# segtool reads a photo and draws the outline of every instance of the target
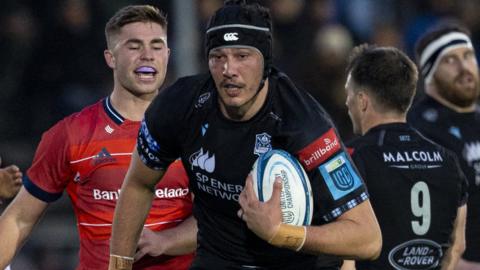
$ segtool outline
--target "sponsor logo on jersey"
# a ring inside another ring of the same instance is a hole
[[[399,135],[399,140],[403,142],[407,142],[411,140],[410,135]]]
[[[278,115],[273,112],[271,112],[270,111],[269,116],[276,121],[280,121],[282,120]]]
[[[202,147],[200,150],[194,153],[189,157],[189,161],[193,170],[194,167],[198,167],[203,170],[207,172],[212,173],[215,169],[215,154],[214,154],[210,156],[209,152],[208,151],[204,153]]]
[[[145,121],[142,121],[141,125],[140,132],[143,136],[145,138],[146,146],[152,150],[153,150],[156,152],[158,152],[160,150],[160,146],[152,136],[147,126]]]
[[[195,180],[197,181],[197,186],[199,190],[214,196],[225,200],[229,200],[238,201],[240,193],[243,189],[243,185],[237,185],[213,178],[198,172],[197,171]]]
[[[189,193],[189,189],[187,188],[163,188],[161,189],[156,189],[155,192],[155,198],[161,199],[165,198],[169,199],[170,198],[177,198],[185,196]],[[95,200],[118,200],[121,190],[119,189],[115,191],[103,190],[97,189],[93,189],[92,191],[92,195]]]
[[[260,134],[256,134],[256,137],[254,150],[254,154],[258,156],[271,150],[272,149],[271,142],[271,136],[267,133],[262,133]]]
[[[399,270],[422,269],[432,269],[438,266],[443,255],[442,249],[440,245],[433,241],[426,239],[414,239],[401,244],[392,249],[389,253],[388,258],[390,263],[394,268]]]
[[[426,121],[431,122],[436,122],[438,118],[438,114],[437,110],[433,109],[430,109],[423,112],[422,116]]]
[[[147,164],[151,168],[155,169],[155,170],[159,169],[164,168],[159,159],[158,154],[160,150],[160,146],[156,141],[151,135],[144,120],[142,121],[137,141],[137,147],[139,150],[140,158],[144,164]]]
[[[81,180],[81,176],[79,172],[77,170],[77,172],[74,177],[74,179],[73,179],[75,183],[77,183]]]
[[[101,151],[91,160],[93,160],[93,164],[96,165],[104,163],[109,163],[116,162],[116,159],[113,157],[111,155],[105,147],[103,147]]]
[[[203,107],[203,106],[209,99],[211,95],[211,93],[210,92],[206,92],[199,96],[199,97],[195,105],[195,109],[196,107],[197,109]]]
[[[114,130],[111,126],[107,124],[104,129],[105,129],[106,132],[110,134],[111,134],[115,131]]]
[[[463,138],[462,137],[461,133],[459,128],[455,126],[451,126],[449,129],[449,133],[459,139]]]
[[[480,186],[480,143],[479,141],[475,141],[473,142],[469,142],[464,145],[463,154],[464,159],[466,160],[468,164],[472,167],[475,173],[475,180],[474,182],[476,186]]]
[[[202,125],[201,130],[202,136],[204,136],[209,126],[209,125],[210,124],[206,123]]]
[[[358,174],[353,167],[345,152],[341,152],[330,160],[319,167],[320,172],[333,198],[337,200],[343,197],[352,191],[356,189],[362,185],[362,182],[359,177]]]
[[[300,161],[306,169],[308,171],[312,170],[312,169],[317,167],[340,149],[341,149],[341,145],[339,139],[336,134],[333,128],[332,128],[320,137],[312,143],[300,151],[298,155]]]
[[[227,41],[236,41],[240,38],[238,38],[238,33],[234,32],[230,33],[225,33],[224,36],[224,40]]]
[[[480,160],[480,142],[478,141],[474,141],[476,142],[471,142],[465,143],[463,151],[463,155],[466,161],[470,164],[474,161]]]
[[[443,157],[439,151],[419,151],[413,150],[415,151],[393,152],[383,152],[383,159],[385,163],[398,163],[393,165],[389,165],[389,167],[404,169],[430,169],[442,167],[439,163],[443,163]],[[435,165],[424,163],[436,163]],[[406,164],[397,164],[399,163],[408,163]]]

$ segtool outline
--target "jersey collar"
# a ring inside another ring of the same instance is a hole
[[[116,124],[120,125],[125,122],[125,118],[120,115],[121,114],[117,112],[112,105],[110,99],[109,95],[108,97],[105,98],[103,102],[103,106],[106,113]]]

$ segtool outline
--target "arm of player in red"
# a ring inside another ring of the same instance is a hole
[[[147,254],[153,257],[164,255],[177,256],[191,253],[195,251],[197,243],[196,239],[197,235],[197,224],[196,219],[192,215],[177,226],[160,231],[153,231],[147,228],[144,228],[140,237],[138,244],[138,249],[133,260],[137,261]]]

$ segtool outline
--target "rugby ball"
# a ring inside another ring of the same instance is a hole
[[[313,213],[313,199],[310,182],[306,173],[297,159],[287,152],[283,150],[276,149],[262,154],[255,162],[252,168],[253,186],[258,199],[263,202],[269,200],[272,195],[274,182],[277,176],[280,176],[282,180],[281,205],[283,223],[300,226],[305,225],[310,225]]]

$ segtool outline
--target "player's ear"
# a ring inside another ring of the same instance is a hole
[[[105,50],[104,51],[104,57],[107,64],[110,68],[114,69],[115,67],[115,56],[114,56],[112,51],[107,49]]]
[[[365,112],[370,105],[370,98],[367,92],[362,90],[361,89],[358,93],[359,107],[360,111]]]

